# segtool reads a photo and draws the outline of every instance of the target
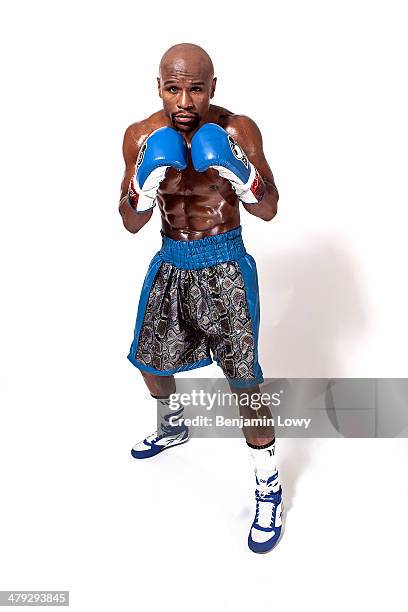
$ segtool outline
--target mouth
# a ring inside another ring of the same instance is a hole
[[[179,123],[190,123],[196,120],[196,116],[195,115],[181,114],[179,115],[175,115],[174,120]]]

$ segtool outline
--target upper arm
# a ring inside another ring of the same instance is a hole
[[[140,148],[145,140],[152,131],[152,127],[148,125],[146,121],[141,121],[132,124],[126,129],[123,140],[123,146],[122,148],[125,165],[125,169],[121,187],[121,199],[127,194],[130,181],[135,172],[135,167]]]
[[[236,115],[230,118],[229,125],[225,128],[231,135],[242,147],[245,153],[261,175],[263,179],[268,181],[275,185],[273,174],[271,169],[264,155],[262,134],[254,121],[248,117],[243,115]]]
[[[133,124],[126,129],[124,136],[122,149],[125,166],[124,174],[121,185],[121,198],[125,196],[127,193],[130,181],[135,171],[135,166],[139,148],[137,144],[137,139],[135,133],[135,129]]]

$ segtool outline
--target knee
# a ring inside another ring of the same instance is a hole
[[[144,380],[151,394],[155,396],[166,396],[166,397],[175,392],[176,389],[174,376],[159,376],[155,374],[150,373],[141,371]]]
[[[149,373],[142,371],[140,371],[141,374],[146,383],[156,383],[160,378],[158,375]]]

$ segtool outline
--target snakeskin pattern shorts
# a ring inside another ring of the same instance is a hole
[[[262,371],[258,361],[259,297],[257,274],[255,261],[246,251],[242,240],[241,226],[228,232],[193,241],[175,241],[162,233],[162,248],[152,259],[142,288],[133,340],[128,358],[140,370],[160,375],[168,375],[204,366],[216,361],[231,384],[240,387],[249,387],[263,381]]]

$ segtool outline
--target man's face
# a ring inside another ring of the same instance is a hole
[[[194,62],[189,62],[182,59],[162,67],[161,76],[157,78],[159,95],[162,99],[164,112],[170,119],[174,128],[181,132],[191,132],[197,128],[201,120],[205,118],[210,106],[210,100],[214,95],[216,79],[209,75],[207,69]]]

